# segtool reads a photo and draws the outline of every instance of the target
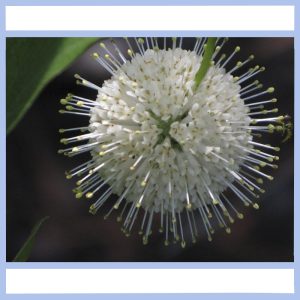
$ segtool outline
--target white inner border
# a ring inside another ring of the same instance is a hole
[[[12,31],[37,30],[35,31],[48,30],[109,30],[126,31],[131,30],[135,31],[140,30],[177,30],[181,31],[186,30],[196,30],[200,31],[213,30],[271,30],[294,31],[294,6],[6,6],[6,30]]]
[[[10,294],[63,293],[294,293],[294,269],[6,269],[6,293]]]

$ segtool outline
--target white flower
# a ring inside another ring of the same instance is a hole
[[[118,200],[112,203],[112,210],[123,206],[119,220],[123,217],[123,231],[129,234],[139,214],[143,214],[140,231],[143,235],[143,242],[147,243],[151,230],[155,213],[160,213],[160,231],[165,233],[165,245],[170,239],[179,240],[184,248],[186,241],[186,230],[190,233],[191,241],[195,241],[199,231],[200,221],[205,228],[209,241],[214,231],[213,227],[216,222],[230,234],[229,223],[234,223],[234,217],[243,218],[243,214],[238,211],[224,192],[229,189],[243,205],[259,208],[257,201],[258,194],[265,191],[259,186],[264,178],[273,179],[259,168],[263,167],[277,168],[273,162],[279,158],[273,153],[280,149],[253,140],[265,133],[285,130],[283,116],[274,116],[278,109],[265,109],[264,105],[268,106],[277,100],[269,97],[275,88],[269,88],[260,92],[256,92],[263,86],[257,81],[249,80],[265,69],[256,65],[238,76],[232,75],[253,59],[252,55],[243,62],[238,61],[231,70],[224,69],[228,63],[241,48],[237,47],[226,60],[220,51],[226,39],[218,39],[218,44],[212,57],[213,61],[199,86],[195,86],[195,77],[203,61],[204,45],[207,39],[196,39],[194,49],[190,51],[182,49],[182,38],[174,39],[171,47],[167,48],[167,40],[163,38],[161,46],[155,38],[126,40],[129,50],[125,56],[113,40],[110,48],[101,42],[104,53],[103,57],[95,52],[93,57],[103,67],[111,73],[112,77],[99,87],[76,75],[80,84],[96,89],[98,94],[95,101],[69,94],[62,102],[67,109],[60,112],[88,116],[90,121],[88,126],[61,130],[63,132],[78,130],[86,132],[77,136],[61,139],[63,143],[68,144],[87,140],[86,144],[71,147],[60,151],[70,156],[87,152],[91,153],[91,159],[67,173],[69,179],[79,174],[78,186],[75,190],[77,198],[84,196],[97,199],[90,209],[93,214],[115,193],[119,196]],[[255,100],[265,95],[267,99]],[[110,186],[104,193],[103,189],[106,185]],[[264,115],[271,113],[271,117],[265,118]]]

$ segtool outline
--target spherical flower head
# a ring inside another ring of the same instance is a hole
[[[227,59],[219,53],[226,39],[213,49],[206,70],[202,70],[207,61],[205,45],[206,39],[197,39],[193,50],[182,50],[182,38],[178,45],[174,38],[172,47],[166,48],[166,38],[163,41],[164,46],[160,48],[157,39],[134,39],[138,51],[134,52],[132,42],[126,39],[128,47],[127,59],[115,42],[112,42],[114,52],[101,42],[100,46],[106,51],[102,58],[98,53],[92,56],[113,76],[105,81],[102,87],[98,87],[77,75],[79,83],[97,90],[97,96],[95,100],[70,95],[62,102],[67,105],[67,111],[61,112],[89,116],[89,126],[74,129],[88,132],[78,136],[61,140],[67,144],[75,141],[88,140],[87,144],[60,150],[70,156],[90,151],[92,156],[91,160],[68,172],[67,177],[71,178],[76,175],[82,175],[75,190],[77,198],[84,196],[88,198],[99,197],[89,210],[94,214],[114,193],[119,196],[109,212],[123,206],[119,221],[124,216],[123,230],[128,236],[139,214],[144,214],[140,230],[143,235],[143,241],[147,244],[155,213],[160,213],[160,232],[165,231],[165,244],[168,245],[171,234],[175,241],[181,239],[181,246],[185,246],[185,226],[189,233],[192,241],[196,241],[198,221],[200,218],[210,241],[213,231],[214,220],[230,234],[228,223],[233,223],[235,214],[238,218],[244,218],[225,194],[228,189],[246,206],[260,207],[253,199],[257,199],[260,193],[265,191],[258,185],[262,182],[262,177],[273,178],[259,169],[266,166],[276,168],[273,163],[278,157],[262,150],[278,151],[278,148],[255,141],[253,137],[266,133],[286,130],[285,117],[255,118],[268,113],[277,113],[276,109],[266,111],[262,105],[275,103],[277,99],[257,100],[255,98],[274,92],[274,87],[257,93],[262,86],[258,81],[247,83],[251,78],[265,69],[258,66],[253,67],[240,76],[234,76],[234,72],[253,59],[253,55],[243,62],[239,61],[231,70],[226,70],[226,65],[239,50],[237,46]],[[203,73],[201,82],[197,81],[197,75]],[[103,190],[106,185],[110,186],[104,193]]]
[[[138,54],[130,61],[122,65],[111,79],[106,81],[99,91],[96,101],[100,105],[91,109],[90,131],[101,136],[107,136],[107,144],[97,146],[93,150],[93,156],[99,165],[107,160],[105,150],[115,148],[108,157],[113,159],[99,171],[102,178],[108,178],[115,172],[123,177],[118,179],[121,183],[112,190],[119,194],[134,181],[134,185],[126,197],[127,201],[134,203],[143,196],[137,203],[144,208],[154,207],[155,212],[159,212],[162,206],[166,212],[181,212],[186,207],[191,206],[198,208],[202,205],[196,193],[200,194],[208,204],[211,200],[209,194],[210,190],[216,202],[219,194],[227,188],[229,182],[233,181],[234,177],[228,170],[237,171],[242,161],[243,147],[247,147],[252,135],[244,128],[241,134],[235,134],[241,124],[250,125],[249,109],[240,98],[240,85],[234,81],[233,76],[226,73],[225,69],[219,66],[212,66],[196,91],[193,90],[195,76],[201,63],[201,57],[195,52],[177,48],[166,50],[146,50],[143,55]],[[125,169],[122,161],[125,157],[128,165]],[[190,200],[186,197],[188,192]],[[96,137],[91,142],[97,141]]]

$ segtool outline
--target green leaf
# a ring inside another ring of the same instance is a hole
[[[9,133],[18,123],[32,104],[38,95],[48,82],[61,72],[81,54],[85,51],[87,47],[96,42],[99,38],[7,38],[6,47],[7,95],[7,133]]]
[[[205,46],[204,52],[203,59],[201,63],[200,67],[196,74],[195,79],[195,81],[194,90],[198,90],[197,89],[205,76],[209,68],[211,63],[211,59],[215,50],[215,46],[217,38],[208,38],[207,42]]]
[[[50,217],[48,216],[46,216],[36,223],[30,234],[30,235],[22,247],[17,254],[13,261],[16,262],[23,262],[27,261],[31,253],[35,240],[36,235],[38,232],[43,223]]]

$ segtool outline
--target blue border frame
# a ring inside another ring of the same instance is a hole
[[[171,1],[163,0],[144,0],[143,2],[136,0],[127,0],[125,4],[123,0],[112,0],[108,1],[98,0],[61,0],[43,0],[3,0],[0,9],[0,29],[1,33],[0,42],[0,62],[1,72],[0,93],[2,100],[0,104],[0,134],[1,138],[0,149],[0,191],[1,201],[0,205],[1,215],[1,242],[0,254],[1,258],[0,287],[0,297],[32,299],[51,299],[55,298],[74,299],[82,299],[88,297],[100,297],[108,299],[157,299],[163,297],[167,299],[197,299],[202,296],[208,299],[242,299],[289,299],[297,297],[300,286],[299,273],[299,244],[300,238],[299,233],[300,223],[299,214],[300,204],[295,200],[294,207],[295,212],[294,225],[295,230],[294,237],[294,243],[295,263],[289,263],[14,263],[6,262],[6,238],[5,234],[6,222],[6,189],[6,124],[5,69],[5,38],[15,36],[92,36],[96,35],[107,36],[124,36],[124,31],[105,32],[101,31],[25,31],[5,32],[5,5],[19,5],[24,6],[39,5],[82,5],[86,6],[93,5],[205,5],[295,5],[295,31],[204,31],[192,31],[176,32],[177,35],[188,36],[199,35],[240,36],[262,36],[295,37],[295,82],[299,82],[299,75],[300,65],[298,60],[300,45],[299,21],[300,17],[297,0],[243,0],[205,0],[201,1],[193,0],[175,0]],[[76,295],[72,294],[64,295],[5,295],[5,268],[122,268],[219,268],[295,268],[295,294],[171,294],[126,294]],[[300,103],[295,100],[295,116],[294,120],[295,128],[295,179],[299,178],[299,155],[300,151],[298,134],[299,122],[296,117],[300,112]],[[126,33],[127,36],[144,35],[174,35],[174,31],[163,32],[159,31],[154,32],[146,31],[131,31]],[[294,191],[296,200],[300,195],[300,186],[295,184]],[[295,99],[299,99],[299,86],[295,84]]]

